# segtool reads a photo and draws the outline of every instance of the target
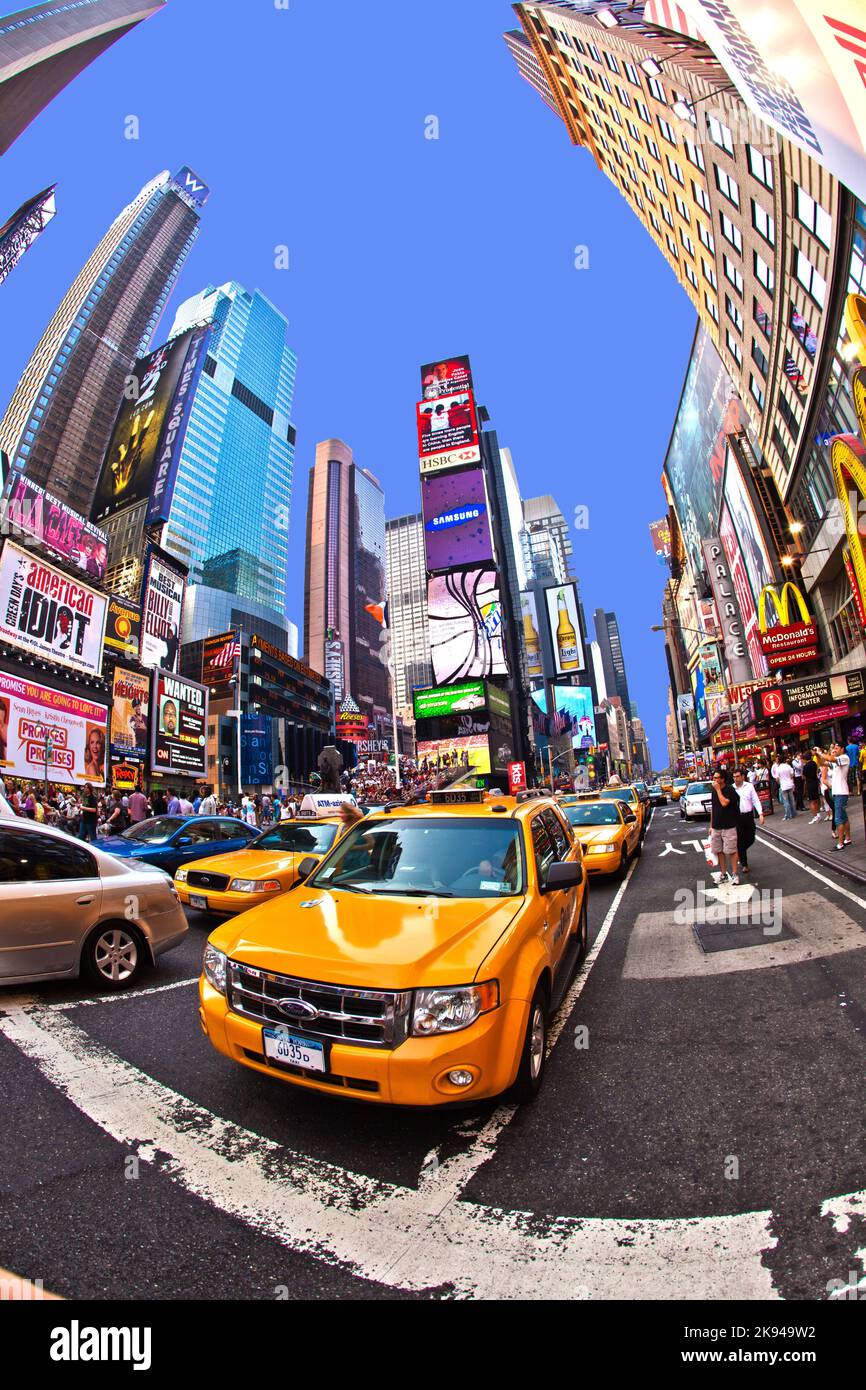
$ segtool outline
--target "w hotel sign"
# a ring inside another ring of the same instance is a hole
[[[770,665],[776,667],[817,660],[819,655],[817,629],[801,591],[795,584],[789,581],[782,585],[781,592],[774,586],[766,586],[760,594],[758,610],[761,647]],[[771,614],[775,619],[774,625],[769,625],[768,619]]]

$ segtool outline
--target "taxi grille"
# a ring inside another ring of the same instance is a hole
[[[192,888],[206,889],[215,892],[222,892],[226,890],[230,881],[230,876],[214,873],[189,870],[187,877],[188,886]]]
[[[265,971],[230,960],[228,964],[227,995],[229,1006],[238,1015],[269,1025],[294,1026],[300,1034],[374,1048],[396,1048],[407,1036],[411,996],[409,992],[371,991],[313,982]],[[280,1009],[279,1004],[288,1001],[302,1002],[316,1011],[316,1017],[295,1016]]]

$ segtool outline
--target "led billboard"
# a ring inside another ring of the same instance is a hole
[[[436,687],[413,691],[413,710],[415,719],[437,718],[455,713],[466,712],[484,708],[486,704],[486,691],[484,681],[474,680],[438,688]]]
[[[582,671],[585,665],[581,637],[576,587],[573,583],[550,587],[545,590],[545,599],[556,675],[566,675]]]
[[[67,564],[92,579],[103,580],[107,563],[108,539],[104,532],[20,472],[13,483],[3,514],[4,533],[22,537],[31,537],[58,556]]]
[[[206,687],[166,670],[154,669],[150,709],[151,741],[151,771],[195,779],[204,779],[206,772],[206,742],[208,699]]]
[[[163,503],[168,499],[166,484],[173,481],[172,465],[176,466],[182,444],[195,383],[204,360],[210,328],[188,331],[139,360],[130,379],[129,394],[118,414],[95,495],[92,516],[95,521],[106,519],[127,506],[148,501],[147,522],[162,519],[156,513],[164,509]],[[159,504],[154,511],[151,498],[156,497]],[[162,480],[157,491],[157,477]]]
[[[42,780],[81,787],[88,781],[95,787],[105,786],[107,710],[105,705],[42,686],[30,680],[0,672],[0,773],[34,781]]]
[[[572,747],[578,750],[597,746],[596,742],[597,736],[591,687],[560,685],[556,684],[554,688],[556,714],[566,717],[561,722],[567,725],[563,732],[570,731],[572,739]],[[547,702],[545,690],[533,692],[532,698],[542,713],[547,714]]]
[[[473,385],[469,356],[460,356],[424,365],[421,370],[421,378],[422,394],[425,400],[429,400],[463,391],[472,391]]]
[[[426,763],[444,771],[464,769],[487,774],[491,771],[491,760],[488,736],[484,733],[465,737],[458,737],[435,741],[421,741],[416,744],[416,758],[419,763]]]
[[[213,699],[226,699],[232,694],[231,681],[236,672],[236,666],[241,650],[237,632],[232,631],[206,638],[203,643],[202,664],[202,683],[207,686]]]
[[[422,475],[481,461],[475,403],[471,392],[467,391],[418,403],[417,410],[418,444],[421,471]]]
[[[478,469],[434,473],[421,479],[422,506],[428,572],[434,573],[493,561],[494,557],[483,470]]]
[[[176,670],[179,654],[186,575],[186,568],[153,545],[147,551],[142,588],[142,620],[140,646],[140,664],[150,668],[158,666],[172,670]]]
[[[433,577],[428,584],[428,613],[434,678],[437,684],[446,685],[466,678],[508,674],[503,638],[503,619],[499,590],[499,580],[495,571],[477,569]]]
[[[101,676],[107,597],[8,540],[0,556],[0,639],[34,657],[93,676]]]

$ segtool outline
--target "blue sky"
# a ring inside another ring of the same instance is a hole
[[[659,252],[586,152],[572,148],[563,126],[519,76],[500,35],[517,22],[506,0],[449,0],[378,7],[347,0],[290,0],[286,11],[265,0],[171,0],[163,11],[105,53],[35,121],[2,160],[0,220],[39,188],[57,181],[58,216],[1,289],[0,408],[4,408],[29,354],[73,276],[120,208],[159,170],[189,164],[212,187],[199,238],[162,322],[168,329],[174,306],[206,285],[234,279],[267,295],[290,319],[290,339],[299,359],[294,418],[298,432],[289,591],[293,618],[302,626],[307,475],[318,439],[341,436],[383,484],[389,517],[420,509],[414,413],[421,362],[469,352],[479,394],[503,445],[511,448],[524,496],[552,492],[567,517],[588,506],[589,528],[573,533],[574,562],[588,616],[598,606],[617,611],[630,683],[658,765],[665,764],[666,671],[661,637],[648,631],[659,620],[664,575],[651,550],[647,524],[665,512],[659,478],[688,360],[695,314]],[[289,270],[274,269],[274,247],[289,246]],[[128,115],[140,118],[140,139],[123,138]],[[574,269],[577,245],[588,247],[589,269]],[[439,118],[439,140],[424,139],[428,116]]]

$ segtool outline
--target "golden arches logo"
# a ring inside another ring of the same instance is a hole
[[[758,611],[760,632],[763,634],[767,632],[767,612],[768,600],[774,609],[780,625],[786,627],[791,625],[790,609],[792,595],[795,601],[803,624],[811,624],[812,620],[805,600],[799,588],[791,580],[783,584],[780,595],[774,586],[768,585],[763,588],[759,597]]]

